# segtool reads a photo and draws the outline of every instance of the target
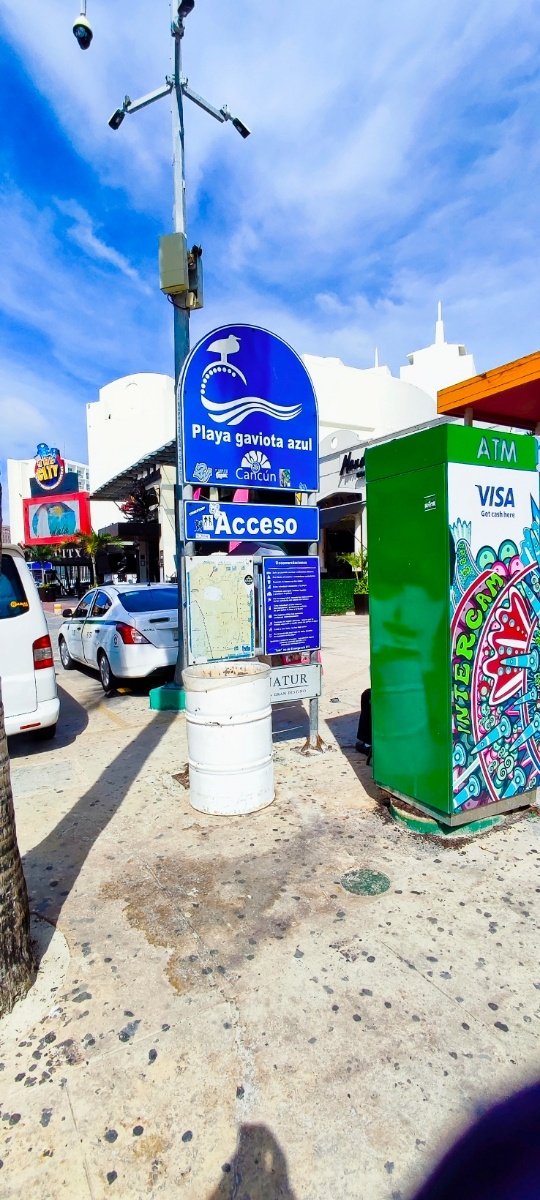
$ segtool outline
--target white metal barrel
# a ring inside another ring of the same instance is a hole
[[[259,662],[228,662],[189,667],[184,670],[183,679],[185,688],[190,789],[190,802],[197,811],[218,815],[239,815],[256,811],[269,805],[274,798],[270,679],[270,666]]]

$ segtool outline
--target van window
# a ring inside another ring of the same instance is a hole
[[[22,614],[28,610],[29,603],[24,590],[23,584],[11,555],[3,554],[1,562],[0,583],[0,620],[11,618]]]

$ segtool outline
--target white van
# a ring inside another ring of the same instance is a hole
[[[59,704],[51,643],[40,598],[31,573],[20,550],[14,547],[2,547],[0,574],[0,678],[7,736],[34,731],[43,738],[54,738],[59,711]]]

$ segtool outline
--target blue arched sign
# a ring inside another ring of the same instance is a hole
[[[316,492],[319,485],[317,402],[312,382],[301,359],[287,343],[268,331],[249,325],[228,325],[206,335],[192,350],[185,364],[180,385],[180,401],[183,411],[184,447],[184,481],[193,484]]]

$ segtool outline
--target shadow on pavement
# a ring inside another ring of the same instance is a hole
[[[9,739],[8,743],[10,760],[14,760],[34,753],[45,754],[71,745],[88,725],[88,711],[104,698],[100,695],[98,700],[89,702],[83,706],[68,692],[61,685],[57,685],[60,702],[60,712],[56,736],[48,742],[31,733],[18,735]]]
[[[163,668],[146,677],[133,679],[120,679],[117,687],[111,694],[128,692],[147,696],[151,689],[174,679],[174,667],[169,668]],[[73,670],[78,674],[101,686],[99,672],[94,668],[86,664],[77,662]],[[100,689],[100,700],[109,694]],[[57,665],[57,672],[64,669]],[[58,684],[59,690],[62,685]]]
[[[120,751],[95,782],[65,815],[44,839],[24,856],[23,864],[30,900],[30,908],[51,923],[51,937],[65,901],[76,881],[94,844],[116,813],[135,779],[169,727],[167,714],[158,713],[142,731]],[[41,948],[43,954],[49,942]]]
[[[253,1124],[242,1124],[239,1130],[237,1146],[233,1157],[229,1163],[224,1164],[223,1177],[218,1186],[209,1196],[207,1200],[232,1200],[246,1197],[250,1200],[297,1200],[289,1182],[287,1164],[284,1153],[272,1133],[265,1125]]]
[[[309,716],[302,702],[274,705],[272,711],[272,719],[273,743],[303,738],[307,737],[309,733]]]
[[[326,718],[326,723],[334,736],[341,752],[350,764],[369,797],[375,800],[383,807],[387,807],[382,790],[373,781],[372,765],[366,765],[366,756],[358,752],[355,747],[359,713],[354,713]]]

